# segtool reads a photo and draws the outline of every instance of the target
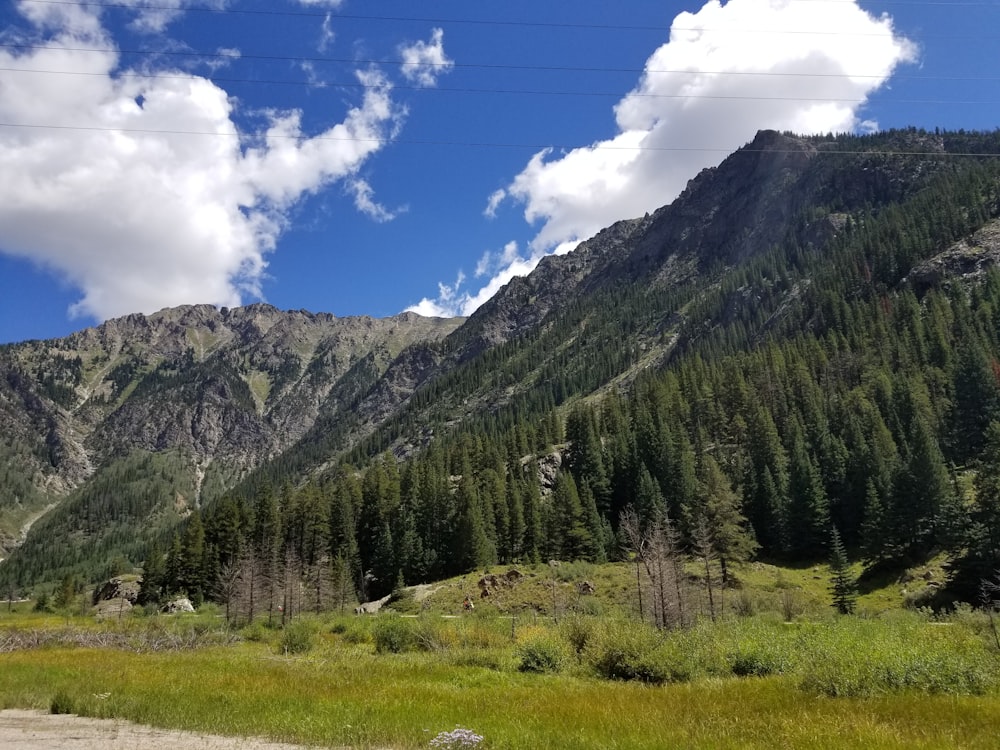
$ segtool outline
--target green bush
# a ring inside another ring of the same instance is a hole
[[[553,577],[562,582],[569,583],[594,578],[595,566],[591,563],[583,561],[573,561],[571,562],[562,562],[551,569]]]
[[[727,649],[725,657],[729,672],[740,677],[760,677],[788,673],[793,667],[799,654],[794,641],[796,633],[783,624],[774,625],[757,618],[743,620],[733,632],[731,642]]]
[[[440,619],[431,617],[421,617],[414,624],[414,634],[417,648],[423,651],[432,652],[447,651],[456,647],[459,641],[458,633],[455,627]]]
[[[331,632],[339,635],[345,643],[356,645],[359,644],[367,644],[372,642],[372,625],[371,618],[367,617],[357,617],[347,618],[336,621],[331,628]]]
[[[50,706],[50,714],[76,714],[76,703],[73,697],[64,691],[58,691],[52,699]]]
[[[268,634],[266,629],[262,623],[258,622],[254,622],[245,626],[240,630],[240,634],[246,641],[253,642],[265,642],[268,638]]]
[[[561,671],[568,658],[568,649],[566,643],[555,633],[548,632],[537,635],[519,646],[518,651],[518,669],[523,672],[546,673]]]
[[[377,653],[399,653],[416,650],[417,642],[414,624],[409,620],[389,615],[380,615],[376,621],[372,633]]]
[[[284,627],[280,641],[280,650],[286,654],[304,654],[312,650],[315,644],[315,632],[312,624],[301,620],[293,620]]]
[[[560,624],[560,631],[562,635],[570,645],[577,655],[582,655],[593,635],[594,631],[594,620],[580,616],[572,616],[563,620]]]
[[[609,679],[622,680],[644,679],[651,674],[651,665],[643,662],[660,645],[661,637],[653,628],[642,623],[620,621],[603,623],[596,631],[586,650],[585,657],[587,662],[599,676]]]

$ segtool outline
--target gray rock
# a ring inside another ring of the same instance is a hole
[[[186,613],[190,613],[196,611],[191,601],[187,598],[179,598],[169,602],[162,608],[162,611],[169,614]]]

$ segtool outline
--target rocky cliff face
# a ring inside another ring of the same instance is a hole
[[[177,447],[190,455],[201,474],[215,472],[217,489],[295,443],[311,429],[322,410],[336,412],[349,406],[341,400],[328,405],[329,397],[362,360],[379,374],[409,345],[442,339],[462,322],[404,314],[387,319],[345,318],[299,311],[282,311],[260,303],[232,310],[200,305],[167,309],[149,316],[129,315],[57,340],[25,342],[0,348],[0,415],[4,424],[4,455],[27,489],[0,501],[0,522],[8,547],[24,519],[86,480],[96,468],[140,448],[155,452]]]

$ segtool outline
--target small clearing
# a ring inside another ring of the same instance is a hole
[[[270,742],[255,738],[229,737],[155,728],[112,719],[96,719],[63,714],[55,715],[33,710],[1,710],[0,715],[0,746],[6,750],[160,750],[165,747],[174,750],[304,750],[304,746]]]

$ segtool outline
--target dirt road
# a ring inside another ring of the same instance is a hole
[[[236,738],[160,729],[134,724],[125,721],[84,718],[70,715],[53,715],[40,711],[18,710],[2,710],[0,714],[0,748],[7,750],[161,750],[166,747],[172,750],[305,750],[300,746],[269,742],[253,738]]]

